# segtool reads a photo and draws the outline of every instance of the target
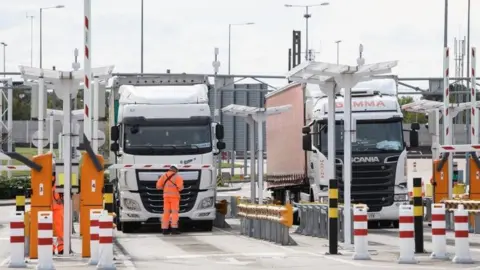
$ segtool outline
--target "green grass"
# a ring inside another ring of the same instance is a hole
[[[231,164],[230,163],[226,163],[222,162],[221,164],[221,168],[231,168]],[[239,164],[234,164],[234,168],[243,168],[243,165]]]
[[[15,150],[18,153],[30,159],[32,159],[33,156],[37,155],[37,148],[16,147]],[[30,171],[12,171],[12,176],[28,176],[30,175]],[[20,162],[16,160],[12,160],[12,165],[25,165]],[[54,149],[54,153],[57,157],[58,155],[58,149]],[[2,172],[2,175],[6,176],[8,172]],[[44,149],[44,153],[49,151],[49,149]],[[3,161],[3,164],[6,165],[8,161]]]

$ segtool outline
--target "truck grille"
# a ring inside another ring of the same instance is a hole
[[[372,164],[358,164],[352,163],[352,178],[351,191],[352,203],[359,204],[365,204],[369,206],[369,211],[373,212],[380,211],[383,207],[392,205],[394,201],[394,191],[395,181],[396,163]],[[337,163],[336,168],[336,175],[339,180],[339,190],[340,200],[343,204],[344,190],[343,169],[343,165]]]
[[[137,173],[137,181],[139,193],[144,207],[148,212],[159,214],[163,214],[163,191],[156,189],[156,181],[150,181],[140,180]],[[184,188],[181,192],[180,208],[179,213],[183,213],[188,212],[192,210],[194,206],[196,201],[199,188],[200,181],[201,180],[194,180],[184,181]],[[200,179],[200,173],[199,176]]]

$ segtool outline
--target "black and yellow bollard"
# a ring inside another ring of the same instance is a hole
[[[105,183],[104,190],[104,210],[107,210],[109,214],[112,214],[114,212],[113,197],[113,185],[110,183]]]
[[[424,253],[424,238],[423,233],[424,235],[423,224],[423,209],[422,186],[422,178],[413,178],[413,203],[414,223],[414,227],[415,249],[415,253]]]
[[[116,227],[116,222],[115,222],[117,217],[115,212],[114,211],[113,192],[113,184],[109,183],[105,183],[104,188],[104,210],[107,210],[109,215],[111,215],[112,216],[114,221],[113,226],[115,229]]]
[[[16,192],[16,211],[26,212],[25,211],[25,201],[26,196],[25,195],[25,191],[24,187],[17,187]]]
[[[328,212],[329,228],[328,232],[329,246],[329,253],[327,254],[334,255],[338,255],[338,199],[339,195],[338,188],[338,183],[337,179],[329,179],[329,205]]]

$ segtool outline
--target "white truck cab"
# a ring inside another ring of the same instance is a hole
[[[212,121],[210,107],[208,101],[208,87],[207,83],[163,84],[156,82],[149,85],[124,84],[118,87],[118,101],[115,114],[116,121],[111,128],[111,150],[115,156],[115,169],[110,173],[114,183],[117,218],[117,226],[124,232],[131,232],[146,223],[159,223],[163,212],[163,199],[162,192],[156,189],[155,184],[159,177],[168,170],[170,164],[178,165],[180,174],[184,180],[184,189],[181,193],[180,210],[180,225],[188,223],[203,230],[211,230],[215,216],[216,186],[216,171],[214,167],[214,156],[226,147],[223,141],[223,126]]]
[[[351,200],[353,204],[361,203],[369,205],[368,215],[369,221],[377,221],[385,223],[393,223],[393,227],[398,227],[399,211],[399,205],[408,204],[409,199],[407,185],[407,152],[403,134],[403,116],[400,105],[396,96],[396,80],[392,78],[380,78],[360,83],[352,90],[352,118],[356,139],[352,144],[352,167]],[[304,135],[304,145],[311,141],[312,150],[307,149],[308,171],[311,186],[320,187],[320,200],[326,199],[330,179],[335,176],[339,181],[340,201],[343,201],[343,150],[344,142],[343,127],[344,111],[343,95],[339,94],[336,98],[336,172],[328,172],[328,134],[327,136],[328,102],[326,96],[318,96],[308,101],[311,105],[312,110],[308,111],[310,121],[311,133]]]

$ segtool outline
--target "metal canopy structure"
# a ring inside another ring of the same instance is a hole
[[[262,108],[233,104],[231,104],[221,109],[227,115],[244,117],[247,123],[251,127],[249,132],[254,133],[254,128],[255,122],[257,123],[258,139],[258,184],[259,188],[258,197],[259,204],[263,204],[263,177],[264,175],[263,170],[264,166],[263,155],[263,124],[266,120],[268,116],[273,115],[280,114],[289,110],[293,106],[289,105],[286,105],[268,108]],[[251,171],[251,196],[252,202],[256,197],[254,172]],[[251,150],[251,170],[254,170],[255,166],[255,152]],[[250,145],[251,149],[254,149],[255,138],[254,134],[250,136]]]
[[[352,103],[351,96],[351,89],[359,82],[372,79],[371,76],[383,74],[391,73],[391,69],[397,65],[397,61],[383,62],[365,65],[362,56],[363,46],[360,46],[360,58],[357,59],[357,66],[342,65],[313,61],[305,62],[297,66],[287,73],[287,77],[290,81],[301,82],[316,83],[324,87],[320,89],[328,96],[328,165],[332,174],[336,171],[335,163],[335,94],[340,88],[345,88],[344,102],[345,106],[344,111],[344,138],[351,138],[344,141],[344,207],[344,213],[351,213],[351,190],[352,168],[351,150],[352,135],[351,110]],[[345,215],[344,231],[345,233],[345,242],[346,247],[351,247],[351,215]],[[331,175],[331,179],[335,179],[335,175]]]
[[[39,118],[38,142],[43,141],[44,128],[43,124],[44,118],[44,101],[45,81],[51,83],[55,93],[59,98],[63,100],[63,144],[62,142],[63,150],[62,160],[56,164],[64,164],[64,190],[56,188],[59,192],[63,192],[65,205],[64,210],[64,222],[65,236],[71,236],[72,208],[71,194],[72,187],[71,183],[72,173],[75,169],[72,165],[73,163],[78,164],[78,160],[72,160],[71,148],[72,140],[72,117],[71,102],[77,95],[79,85],[84,78],[88,71],[79,70],[75,71],[61,71],[44,69],[22,66],[19,67],[23,78],[37,81],[39,88]],[[113,71],[113,65],[107,67],[97,68],[92,70],[96,82],[94,88],[98,88],[98,82],[99,78],[108,79]],[[64,237],[65,250],[70,250],[70,237]],[[42,154],[42,146],[39,142],[38,153]]]

